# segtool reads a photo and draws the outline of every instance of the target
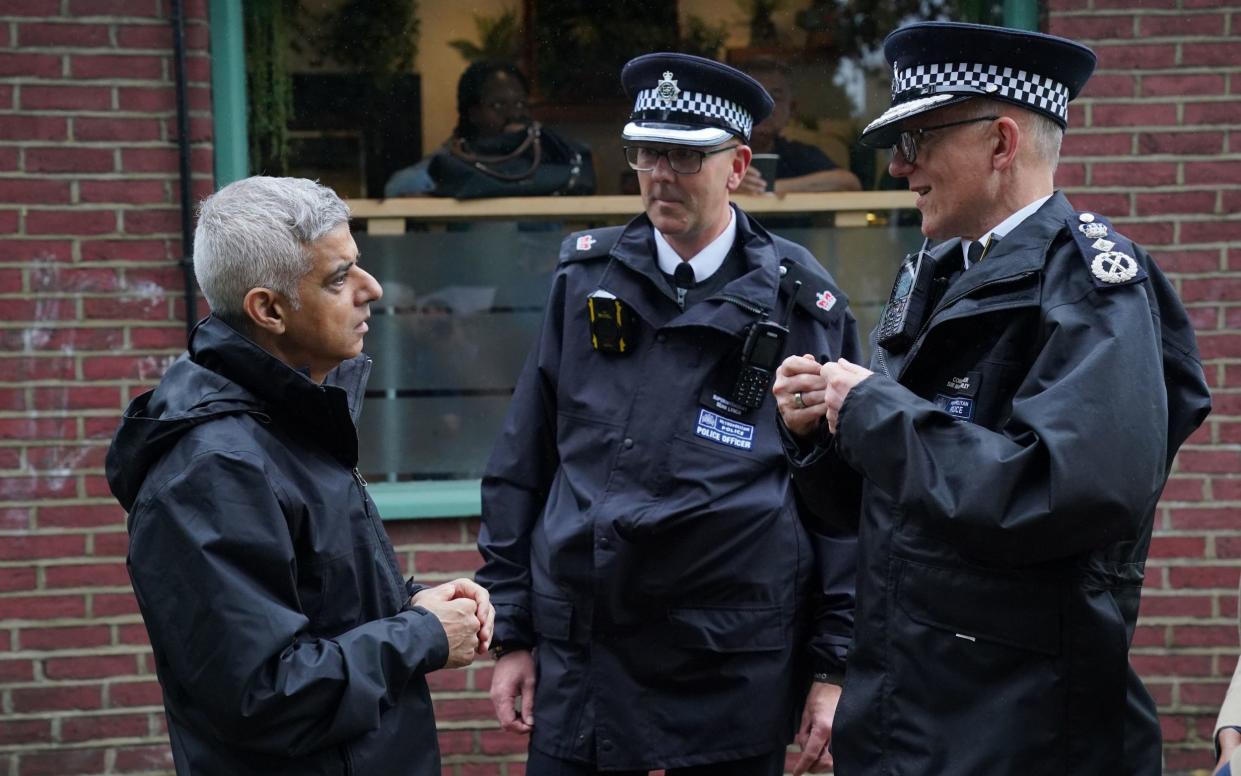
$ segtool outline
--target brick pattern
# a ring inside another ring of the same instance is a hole
[[[1131,0],[1051,0],[1049,31],[1084,40],[1100,54],[1099,71],[1078,101],[1058,180],[1078,207],[1101,208],[1124,233],[1143,243],[1172,275],[1195,323],[1214,399],[1214,413],[1182,450],[1159,508],[1132,660],[1159,705],[1165,742],[1165,769],[1168,774],[1191,774],[1214,766],[1211,739],[1215,717],[1237,660],[1238,578],[1241,574],[1241,344],[1241,94],[1241,5],[1232,0],[1172,0],[1160,4]]]
[[[103,475],[105,449],[123,406],[162,372],[184,343],[180,236],[173,42],[168,0],[10,0],[0,4],[0,771],[18,776],[171,772],[162,702],[148,645],[125,570],[124,514],[109,495]],[[206,2],[186,2],[189,91],[193,121],[210,127]],[[210,131],[193,135],[194,188],[200,197],[212,188]]]
[[[0,770],[19,776],[171,772],[162,706],[144,630],[124,573],[124,516],[107,494],[102,457],[122,406],[159,376],[183,344],[175,113],[168,0],[8,0],[0,5]],[[1101,68],[1082,99],[1074,103],[1058,182],[1080,207],[1099,208],[1171,270],[1195,320],[1215,396],[1216,412],[1180,455],[1160,508],[1133,660],[1161,707],[1169,775],[1188,774],[1211,766],[1209,739],[1215,712],[1237,658],[1237,579],[1241,569],[1241,277],[1231,262],[1241,260],[1241,49],[1236,42],[1241,12],[1236,0],[1049,0],[1049,30],[1087,41],[1101,53]],[[446,776],[522,776],[522,741],[498,732],[487,695],[492,665],[485,660],[467,669],[432,674]],[[389,524],[404,569],[431,583],[474,572],[477,520],[440,520]],[[195,199],[210,190],[210,102],[205,1],[187,0]]]

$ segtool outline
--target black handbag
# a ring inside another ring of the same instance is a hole
[[[595,192],[595,177],[590,150],[533,121],[524,131],[506,133],[493,138],[468,142],[454,137],[445,149],[435,153],[427,172],[436,183],[432,195],[460,199],[557,195],[587,195]]]

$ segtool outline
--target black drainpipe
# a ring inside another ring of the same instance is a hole
[[[195,278],[193,268],[193,208],[191,200],[191,182],[189,122],[186,93],[186,70],[184,17],[182,0],[171,0],[175,61],[175,80],[179,158],[182,247],[182,256],[180,260],[183,276],[187,344],[195,323],[197,310]]]

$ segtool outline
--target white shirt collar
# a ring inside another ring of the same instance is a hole
[[[734,210],[729,206],[730,220],[724,231],[698,253],[689,260],[696,283],[701,282],[715,273],[724,262],[735,241],[736,229],[736,219]],[[655,239],[657,263],[661,271],[668,275],[674,274],[676,266],[684,261],[657,229],[653,229]]]
[[[1015,212],[999,224],[979,237],[979,241],[985,244],[992,239],[1000,240],[1013,230],[1022,222],[1040,208],[1040,207],[1053,196],[1049,194],[1034,201]],[[961,247],[964,255],[968,257],[968,250],[973,241],[962,238]],[[964,263],[965,269],[969,269],[970,265],[969,259],[965,258]]]

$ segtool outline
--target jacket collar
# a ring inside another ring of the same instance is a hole
[[[714,297],[681,311],[656,262],[653,225],[645,214],[639,215],[626,226],[610,253],[611,259],[600,280],[600,286],[624,300],[640,316],[657,329],[666,326],[706,326],[737,335],[763,311],[774,316],[779,280],[779,260],[771,235],[736,205],[732,205],[736,220],[736,238],[732,251],[742,259],[744,268],[741,276],[730,282]]]
[[[266,405],[286,408],[289,412],[307,417],[304,413],[320,413],[339,405],[341,401],[351,421],[356,421],[361,412],[361,401],[372,361],[364,354],[344,362],[329,373],[323,384],[316,384],[305,371],[291,368],[213,314],[198,322],[191,335],[188,352],[191,360],[238,383]],[[344,394],[340,398],[329,399],[334,389]]]
[[[1071,203],[1058,191],[1035,212],[995,244],[985,259],[962,274],[947,291],[940,306],[945,306],[985,285],[1040,271],[1044,268],[1047,258],[1051,253],[1051,245],[1061,232],[1067,216],[1073,212]],[[934,255],[942,257],[954,250],[959,250],[960,240],[953,239],[936,248]]]

